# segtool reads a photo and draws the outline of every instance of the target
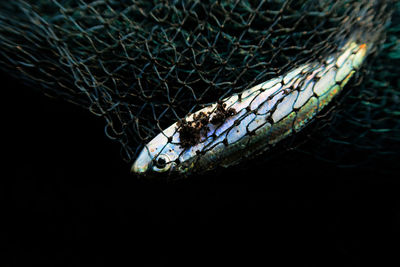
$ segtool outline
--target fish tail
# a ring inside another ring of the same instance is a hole
[[[371,1],[362,1],[355,3],[351,15],[347,19],[352,21],[344,24],[344,30],[350,32],[350,40],[343,40],[344,43],[353,42],[360,44],[367,44],[367,49],[366,53],[367,55],[375,52],[386,39],[385,32],[385,28],[387,28],[390,23],[390,19],[393,12],[393,6],[396,0],[375,0]]]

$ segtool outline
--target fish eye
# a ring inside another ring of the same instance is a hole
[[[163,172],[168,171],[171,166],[171,162],[168,156],[164,154],[163,155],[159,155],[154,161],[153,166],[153,170],[156,172]]]
[[[161,155],[160,155],[155,162],[156,167],[162,169],[163,167],[164,169],[167,164],[167,160],[165,156]]]

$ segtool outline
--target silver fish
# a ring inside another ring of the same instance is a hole
[[[330,56],[321,62],[308,63],[294,69],[283,75],[260,84],[242,92],[231,96],[187,116],[183,121],[174,123],[159,134],[145,146],[132,166],[131,171],[137,174],[171,172],[185,175],[195,172],[202,172],[213,169],[218,166],[227,167],[260,153],[292,134],[301,130],[339,93],[365,59],[368,44],[359,44],[353,41],[349,41],[334,55]]]

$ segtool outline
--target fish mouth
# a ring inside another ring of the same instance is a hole
[[[132,165],[131,169],[131,173],[133,173],[139,175],[143,175],[147,174],[149,169],[152,162],[152,158],[150,154],[147,150],[148,149],[144,149],[139,155],[135,161]]]
[[[131,169],[131,173],[139,175],[145,175],[147,173],[148,167],[149,166],[141,166],[135,162],[132,166]]]

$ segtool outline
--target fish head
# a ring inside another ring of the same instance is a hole
[[[178,143],[173,143],[174,137],[177,133],[176,129],[176,125],[172,125],[171,127],[159,134],[144,147],[135,161],[132,166],[131,171],[132,172],[139,175],[148,175],[152,176],[163,173],[172,173],[177,171],[177,166],[179,163],[179,155],[181,154],[182,150]]]

